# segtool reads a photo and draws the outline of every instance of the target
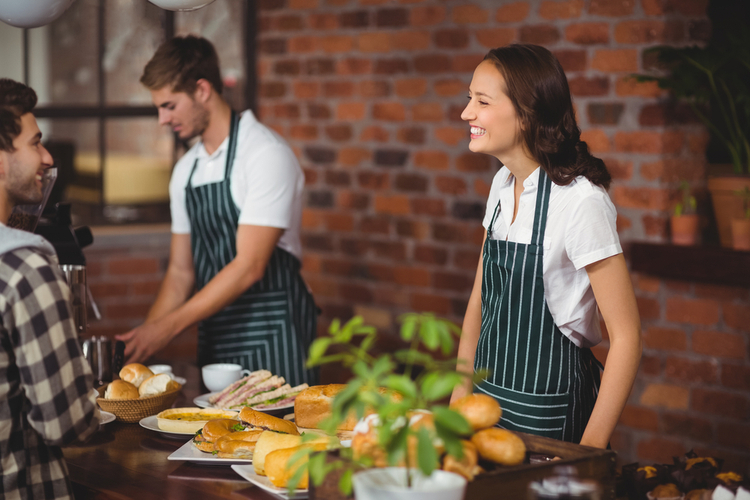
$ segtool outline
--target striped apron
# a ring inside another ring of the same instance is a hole
[[[290,385],[317,383],[317,370],[305,369],[306,354],[315,336],[318,310],[310,293],[300,275],[300,262],[295,256],[277,246],[273,251],[262,278],[221,311],[201,322],[198,327],[198,366],[216,362],[238,363],[248,370],[267,369],[276,375],[283,376]],[[191,243],[197,290],[201,289],[236,257],[236,236],[240,212],[231,195],[230,180],[237,147],[239,116],[232,112],[224,179],[218,182],[192,187],[192,178],[197,166],[197,159],[194,164],[186,188],[186,206],[191,225]]]
[[[540,435],[571,442],[580,442],[598,394],[600,365],[589,348],[579,348],[564,335],[555,324],[545,300],[543,274],[543,244],[552,182],[544,170],[540,169],[533,230],[530,244],[491,239],[492,228],[501,209],[499,201],[492,218],[484,247],[483,266],[481,330],[474,362],[474,370],[489,369],[490,375],[474,387],[474,391],[487,394],[497,399],[503,410],[499,426],[511,430]]]

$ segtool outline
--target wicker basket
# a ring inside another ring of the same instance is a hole
[[[115,415],[118,421],[133,423],[137,423],[142,419],[149,416],[155,415],[162,411],[171,407],[177,398],[182,388],[181,384],[175,389],[155,396],[151,396],[137,399],[122,400],[107,399],[103,398],[107,385],[98,388],[100,396],[97,401],[101,409]]]

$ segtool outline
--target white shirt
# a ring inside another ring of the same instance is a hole
[[[304,175],[295,155],[283,138],[257,120],[250,110],[242,113],[239,123],[237,148],[230,181],[232,199],[240,211],[239,224],[255,225],[285,229],[277,245],[301,259],[300,231]],[[193,187],[224,180],[226,157],[229,140],[228,136],[216,150],[209,156],[201,140],[195,145],[176,163],[169,185],[172,222],[172,232],[176,234],[189,234],[191,230],[185,199],[185,190],[195,159],[199,161],[191,182]]]
[[[565,187],[552,183],[544,241],[543,278],[547,305],[558,329],[579,347],[590,347],[602,341],[598,309],[585,266],[623,252],[616,229],[616,210],[605,189],[592,183],[582,175]],[[504,167],[494,176],[487,204],[483,225],[487,229],[500,199],[501,207],[492,231],[492,238],[527,244],[531,243],[540,168],[536,169],[524,182],[524,190],[520,196],[516,220],[511,224],[515,204],[514,193],[515,177]]]

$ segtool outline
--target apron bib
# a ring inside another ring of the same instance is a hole
[[[501,207],[499,201],[490,224],[484,248],[483,267],[481,329],[475,356],[474,369],[490,369],[490,376],[474,387],[475,392],[485,393],[497,399],[503,410],[499,426],[511,430],[539,435],[572,442],[579,442],[594,406],[599,385],[599,364],[589,349],[576,347],[556,326],[545,300],[543,274],[543,246],[549,200],[552,182],[544,170],[540,170],[533,229],[530,244],[491,239],[491,231]]]
[[[199,323],[198,330],[198,366],[218,362],[237,363],[250,370],[266,369],[277,375],[282,376],[293,386],[304,383],[317,384],[317,370],[307,370],[305,364],[309,347],[315,336],[318,310],[313,299],[299,273],[300,263],[296,257],[277,246],[271,256],[262,278],[221,311]],[[230,179],[237,146],[239,117],[233,110],[232,115],[224,179],[218,182],[192,187],[192,178],[197,166],[197,159],[193,166],[186,188],[186,204],[191,226],[191,243],[197,290],[201,289],[236,257],[236,236],[240,212],[231,195]]]

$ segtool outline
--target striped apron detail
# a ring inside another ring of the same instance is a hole
[[[598,390],[600,365],[589,349],[581,349],[569,340],[555,325],[544,296],[543,265],[543,244],[552,182],[542,168],[539,180],[531,242],[527,244],[491,239],[491,232],[501,207],[499,201],[492,218],[484,246],[483,267],[481,331],[475,356],[474,370],[489,369],[490,375],[474,387],[475,392],[485,393],[497,399],[503,410],[500,427],[579,443],[594,405]]]
[[[305,366],[307,351],[316,334],[318,308],[300,275],[300,262],[295,256],[277,246],[271,256],[262,278],[221,311],[199,323],[198,330],[198,366],[216,362],[238,363],[248,370],[266,369],[277,375],[282,376],[292,385],[317,383],[317,370],[308,370]],[[236,233],[238,228],[240,211],[234,202],[231,193],[230,179],[236,151],[239,116],[233,111],[224,177],[222,181],[194,187],[191,182],[197,166],[196,159],[186,187],[186,205],[191,224],[191,243],[197,290],[201,289],[236,257]]]

